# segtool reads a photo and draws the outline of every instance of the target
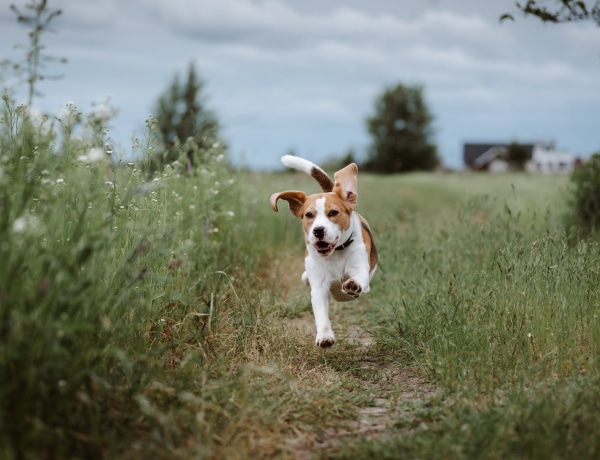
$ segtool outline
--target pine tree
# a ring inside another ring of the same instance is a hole
[[[186,81],[182,84],[179,75],[176,74],[168,89],[159,97],[156,109],[157,126],[163,150],[157,160],[160,164],[155,166],[160,167],[181,157],[181,148],[185,149],[188,161],[190,166],[196,166],[201,159],[198,154],[205,151],[219,140],[220,125],[215,114],[206,107],[205,98],[202,93],[205,84],[198,76],[195,66],[192,62],[188,68]]]

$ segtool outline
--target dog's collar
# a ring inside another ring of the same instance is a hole
[[[352,239],[353,233],[352,233],[346,242],[339,246],[334,249],[338,250],[342,250],[346,248],[351,245],[354,240]]]

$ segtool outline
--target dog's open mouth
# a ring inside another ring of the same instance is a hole
[[[338,241],[337,237],[334,242],[330,243],[329,243],[325,241],[318,241],[315,245],[315,249],[316,247],[318,253],[322,256],[326,256],[330,254],[335,248]]]

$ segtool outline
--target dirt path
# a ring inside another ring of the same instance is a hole
[[[383,362],[379,359],[367,359],[360,362],[366,370],[379,372],[381,376],[377,382],[364,382],[368,392],[373,396],[373,406],[360,408],[358,412],[358,420],[352,423],[352,429],[339,435],[366,438],[375,438],[389,434],[389,429],[400,419],[407,416],[414,403],[426,401],[435,394],[435,388],[424,377],[420,376],[409,366],[397,361],[391,361]],[[374,346],[373,337],[366,331],[359,327],[352,326],[348,327],[348,339],[361,347],[368,348]]]
[[[328,452],[336,451],[345,441],[360,439],[365,440],[382,439],[399,433],[399,429],[393,427],[401,420],[414,420],[413,412],[428,402],[436,393],[435,387],[422,376],[418,375],[415,370],[401,361],[390,359],[383,359],[375,353],[369,353],[371,348],[376,346],[374,339],[369,332],[358,326],[351,325],[345,329],[338,326],[338,339],[357,346],[356,353],[362,357],[357,362],[356,374],[377,375],[375,379],[365,378],[362,382],[365,391],[370,397],[371,405],[357,408],[355,420],[340,420],[339,426],[326,428],[318,439],[301,439],[291,440],[291,444],[294,448],[292,457],[301,460],[319,458]],[[291,320],[291,325],[302,333],[312,337],[314,326],[311,318],[304,317]],[[417,423],[417,428],[426,428],[423,423]]]
[[[395,425],[401,420],[409,420],[410,429],[417,427],[424,428],[421,421],[415,423],[414,411],[427,403],[436,393],[436,388],[404,360],[386,356],[376,349],[377,345],[372,335],[365,329],[356,325],[361,322],[360,314],[342,315],[344,308],[337,308],[334,303],[332,313],[332,322],[336,331],[337,344],[331,349],[322,352],[327,353],[335,353],[336,347],[343,347],[344,343],[355,347],[357,360],[354,364],[353,376],[358,376],[361,385],[370,402],[368,406],[356,408],[355,417],[351,420],[339,420],[336,425],[324,429],[318,437],[308,436],[303,433],[296,433],[285,442],[291,457],[300,460],[321,458],[329,452],[334,452],[346,441],[360,439],[367,440],[382,439],[389,436],[398,436],[399,430]],[[302,259],[288,254],[284,256],[280,255],[274,266],[283,295],[289,300],[300,298],[310,301],[307,288],[301,285],[300,278],[303,269]],[[287,319],[288,325],[303,340],[311,341],[314,336],[314,321],[311,313],[305,312],[298,317]]]

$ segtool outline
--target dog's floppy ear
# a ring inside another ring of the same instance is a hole
[[[341,199],[349,203],[354,208],[356,207],[358,194],[357,193],[357,179],[358,167],[354,162],[350,164],[334,174],[335,182],[333,192],[337,194]]]
[[[293,215],[300,218],[302,217],[302,209],[307,197],[305,193],[301,191],[283,191],[285,192],[275,193],[271,196],[270,201],[271,206],[274,211],[278,213],[277,200],[282,199],[288,201],[289,207]]]

